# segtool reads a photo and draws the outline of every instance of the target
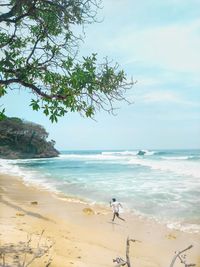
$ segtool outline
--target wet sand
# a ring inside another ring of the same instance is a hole
[[[143,267],[165,267],[170,266],[174,253],[191,245],[194,247],[186,252],[188,263],[195,263],[197,267],[200,267],[200,233],[187,233],[175,230],[170,230],[165,226],[150,220],[138,217],[128,213],[123,213],[124,222],[116,219],[114,224],[111,222],[112,216],[112,212],[110,208],[93,205],[65,197],[31,185],[27,186],[19,178],[6,175],[0,175],[0,251],[2,254],[0,260],[0,266],[3,266],[3,261],[17,267],[17,262],[30,262],[36,255],[39,257],[34,259],[29,266],[38,267],[42,266],[61,267],[102,267],[117,266],[113,261],[116,257],[121,257],[126,260],[126,240],[128,236],[138,241],[130,244],[130,259],[132,266]],[[174,267],[184,266],[178,260]],[[43,252],[45,255],[40,257]]]

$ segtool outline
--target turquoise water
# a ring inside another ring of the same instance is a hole
[[[138,151],[62,151],[58,158],[44,159],[20,160],[0,160],[0,172],[12,174],[21,176],[27,182],[35,183],[43,186],[50,190],[61,192],[68,196],[77,197],[93,203],[108,204],[111,198],[115,197],[121,202],[127,211],[153,218],[159,221],[167,223],[169,227],[181,228],[187,231],[200,231],[200,150],[161,150],[159,151],[147,151],[141,156],[137,155]]]

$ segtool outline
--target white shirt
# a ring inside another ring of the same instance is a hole
[[[121,204],[119,202],[115,201],[116,202],[112,202],[111,205],[113,212],[115,212],[119,213],[119,209],[121,206]]]

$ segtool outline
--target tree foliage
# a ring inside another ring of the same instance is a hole
[[[113,112],[113,103],[116,101],[125,100],[124,93],[133,83],[127,82],[125,72],[119,69],[117,64],[112,65],[105,59],[102,64],[97,64],[97,55],[93,54],[87,57],[81,57],[77,55],[79,45],[80,37],[75,35],[77,26],[83,26],[87,23],[91,23],[95,21],[96,13],[100,5],[100,0],[0,0],[0,97],[4,95],[10,88],[18,89],[22,88],[29,89],[35,95],[30,104],[34,110],[42,109],[45,115],[49,117],[52,122],[57,121],[58,116],[63,116],[67,111],[77,112],[89,117],[93,117],[96,111],[101,109]]]

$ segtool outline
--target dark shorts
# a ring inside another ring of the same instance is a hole
[[[118,212],[114,212],[114,213],[118,218],[119,214]]]

